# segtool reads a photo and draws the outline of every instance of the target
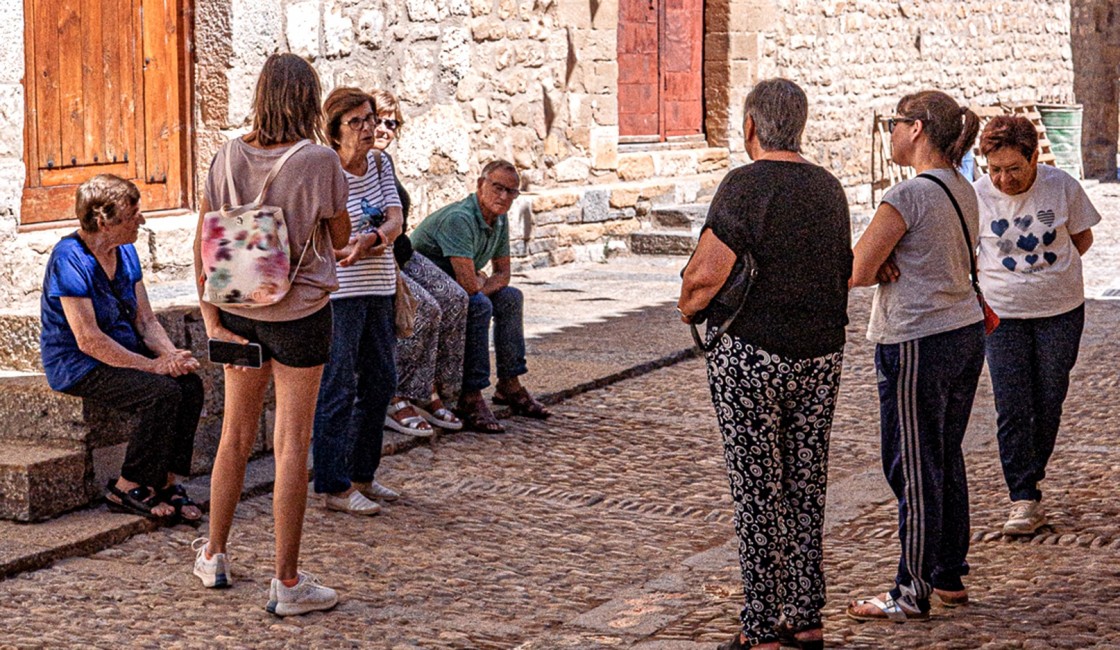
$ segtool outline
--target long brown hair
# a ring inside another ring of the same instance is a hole
[[[922,122],[924,131],[933,146],[948,158],[953,167],[959,167],[964,155],[972,146],[979,130],[979,118],[974,112],[965,107],[961,107],[948,95],[938,90],[928,90],[904,96],[898,103],[897,112],[899,116]]]
[[[322,115],[320,111],[321,89],[319,77],[312,66],[302,58],[292,53],[278,53],[268,57],[258,78],[255,95],[251,139],[264,146],[294,142],[304,139],[324,141]]]

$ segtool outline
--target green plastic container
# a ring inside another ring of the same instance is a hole
[[[1056,166],[1068,172],[1076,178],[1083,178],[1082,150],[1081,146],[1083,109],[1081,105],[1065,105],[1039,104],[1037,107],[1055,157]]]

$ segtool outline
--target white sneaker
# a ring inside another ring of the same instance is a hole
[[[225,553],[214,554],[210,559],[206,559],[206,550],[209,542],[208,538],[197,538],[192,542],[191,547],[196,553],[196,559],[194,564],[193,573],[201,580],[203,585],[208,588],[225,588],[230,587],[232,583],[228,568],[227,557]]]
[[[370,500],[380,500],[389,502],[394,501],[400,498],[400,494],[396,491],[381,484],[375,481],[368,484],[362,483],[353,483],[354,487]]]
[[[346,512],[350,514],[368,516],[377,515],[381,510],[381,506],[373,501],[364,496],[360,490],[355,489],[347,496],[336,496],[328,494],[324,495],[324,502],[327,509],[337,511]]]
[[[314,577],[300,571],[298,575],[299,581],[294,587],[286,587],[278,578],[273,578],[270,585],[269,600],[266,606],[267,611],[278,616],[300,615],[314,611],[325,610],[332,608],[338,603],[338,597],[337,592],[330,588],[320,585]]]
[[[1003,534],[1008,535],[1031,535],[1047,523],[1046,515],[1039,501],[1031,500],[1021,500],[1012,502],[1010,515],[1003,527]]]

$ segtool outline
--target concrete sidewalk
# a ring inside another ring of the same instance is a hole
[[[691,355],[688,331],[677,319],[674,307],[680,284],[678,274],[684,260],[679,257],[631,257],[616,258],[606,263],[575,264],[516,273],[512,283],[524,291],[526,299],[526,329],[529,370],[525,384],[547,403],[556,403],[571,396],[667,365]],[[157,527],[142,517],[110,513],[104,505],[75,511],[38,524],[0,521],[0,578],[46,566],[61,559],[95,552]],[[251,461],[245,483],[244,498],[270,492],[274,473],[271,455]],[[386,431],[384,453],[392,456],[420,446],[439,446],[441,434],[423,440]],[[183,303],[182,286],[158,285],[153,292],[157,308]],[[194,498],[205,505],[209,497],[209,476],[198,476],[186,485]]]

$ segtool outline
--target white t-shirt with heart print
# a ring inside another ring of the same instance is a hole
[[[1069,236],[1080,233],[1099,223],[1101,218],[1079,182],[1066,172],[1047,164],[1039,164],[1036,180],[1030,189],[1018,195],[1006,195],[993,185],[990,176],[986,175],[974,182],[980,209],[980,235],[978,259],[979,280],[986,299],[1001,318],[1041,318],[1063,314],[1080,306],[1085,301],[1081,259]]]

